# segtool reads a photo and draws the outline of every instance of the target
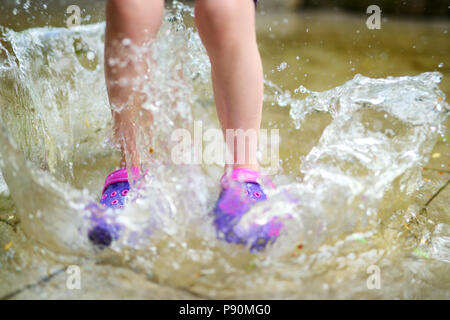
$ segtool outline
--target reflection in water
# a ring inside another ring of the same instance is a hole
[[[450,108],[438,86],[443,75],[434,72],[413,76],[373,79],[359,75],[343,84],[325,92],[310,91],[302,87],[293,93],[267,80],[265,101],[272,109],[289,106],[289,117],[272,116],[270,127],[294,126],[286,137],[281,136],[282,149],[303,149],[304,132],[312,131],[310,149],[294,161],[295,170],[284,169],[274,178],[277,188],[268,188],[270,201],[255,206],[238,227],[246,229],[251,221],[263,222],[273,216],[281,217],[286,226],[280,239],[262,254],[252,255],[245,249],[217,241],[209,214],[218,194],[221,168],[204,166],[174,166],[169,159],[173,142],[168,138],[175,127],[192,128],[194,118],[217,128],[209,83],[209,63],[196,32],[184,23],[184,13],[191,14],[191,8],[177,5],[167,15],[159,38],[152,48],[153,59],[157,61],[152,78],[140,87],[147,97],[143,108],[154,112],[155,122],[139,132],[141,151],[150,174],[144,188],[132,191],[133,202],[119,215],[108,211],[109,216],[125,226],[126,232],[111,248],[100,252],[91,246],[86,237],[88,211],[85,205],[97,201],[103,177],[117,165],[118,155],[109,140],[111,123],[103,73],[103,24],[88,25],[73,29],[39,28],[16,32],[5,29],[2,48],[0,135],[1,170],[0,183],[0,244],[5,246],[0,258],[1,294],[6,295],[46,275],[54,275],[55,288],[36,286],[30,297],[69,297],[61,271],[70,264],[81,265],[87,281],[80,297],[128,297],[132,288],[134,297],[189,297],[193,295],[215,298],[413,298],[448,297],[449,228],[446,202],[435,201],[442,209],[428,210],[421,205],[426,194],[436,191],[436,186],[425,186],[422,172],[437,142],[445,133],[444,124]],[[382,286],[380,290],[368,290],[366,269],[372,264],[381,268]],[[107,280],[116,290],[101,291]],[[151,155],[147,152],[149,144],[156,150]],[[432,180],[441,185],[444,177]],[[18,223],[17,232],[11,228]]]

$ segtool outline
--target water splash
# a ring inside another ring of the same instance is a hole
[[[442,76],[435,72],[412,77],[372,79],[359,75],[341,86],[325,92],[311,92],[302,86],[293,94],[266,80],[265,101],[290,108],[291,120],[300,131],[310,113],[327,112],[334,118],[324,131],[317,145],[302,159],[300,169],[301,181],[281,185],[269,191],[270,201],[256,205],[240,224],[240,229],[276,216],[284,220],[287,226],[278,242],[259,256],[250,255],[247,251],[216,240],[209,214],[219,191],[220,167],[176,166],[169,161],[172,142],[167,139],[175,126],[191,129],[194,119],[200,119],[214,127],[212,101],[209,79],[210,65],[197,33],[184,22],[192,13],[192,9],[176,2],[167,13],[157,41],[152,45],[151,56],[156,62],[152,81],[143,82],[141,89],[147,96],[143,108],[154,113],[154,123],[139,132],[141,153],[150,173],[145,188],[131,192],[135,202],[129,204],[121,215],[108,214],[125,226],[126,232],[112,248],[94,256],[99,261],[113,261],[146,275],[155,281],[193,290],[207,297],[226,296],[230,289],[239,285],[241,297],[266,288],[283,296],[301,288],[312,297],[323,296],[341,284],[339,270],[347,268],[347,278],[357,267],[379,261],[390,250],[385,246],[369,246],[366,239],[372,239],[381,226],[394,217],[394,207],[383,203],[392,194],[412,195],[421,180],[420,170],[427,161],[450,110],[438,85]],[[35,240],[50,252],[64,252],[77,256],[89,256],[94,251],[86,238],[86,205],[96,201],[106,170],[115,166],[118,156],[111,142],[111,120],[103,74],[103,51],[104,23],[68,29],[48,28],[30,29],[19,33],[2,29],[0,76],[3,82],[0,88],[0,140],[1,168],[21,221],[20,226],[29,238]],[[448,262],[445,237],[447,225],[442,225],[437,231],[444,235],[433,242],[433,258]],[[351,293],[361,293],[365,289],[351,280]],[[355,247],[355,239],[363,239],[368,248]],[[157,151],[150,156],[146,150],[150,144]],[[390,251],[390,259],[396,259],[397,251]],[[299,92],[307,96],[303,99],[294,98]],[[198,273],[207,278],[200,283]],[[294,260],[288,255],[297,252]],[[298,253],[299,243],[304,249]]]

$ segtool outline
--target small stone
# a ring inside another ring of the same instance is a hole
[[[13,244],[13,242],[11,241],[4,246],[4,250],[6,250],[6,251],[10,249]]]
[[[438,158],[442,155],[439,153],[434,153],[432,154],[432,158],[436,159],[434,158]]]

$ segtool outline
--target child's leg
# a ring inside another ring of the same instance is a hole
[[[212,68],[212,76],[216,105],[223,130],[234,129],[252,130],[257,134],[260,128],[263,94],[263,80],[262,65],[256,42],[254,0],[196,0],[196,22],[200,35],[210,57]],[[222,189],[213,212],[215,217],[214,222],[218,232],[218,237],[230,243],[243,244],[249,246],[251,252],[256,252],[265,248],[267,244],[276,240],[283,225],[278,219],[272,218],[264,222],[255,221],[247,225],[240,225],[241,219],[255,203],[268,199],[258,181],[259,175],[256,171],[258,167],[256,160],[256,144],[245,143],[246,157],[244,163],[236,163],[239,157],[240,150],[234,149],[235,155],[234,169],[230,177],[236,183],[229,183],[228,179],[223,180]],[[227,140],[228,147],[235,142]]]
[[[127,159],[132,167],[139,167],[140,160],[136,145],[136,126],[133,113],[138,109],[141,102],[139,93],[134,91],[132,84],[133,79],[144,76],[147,71],[147,66],[143,59],[138,60],[136,53],[130,45],[139,46],[151,41],[156,35],[162,20],[164,0],[108,0],[106,6],[105,59],[105,70],[108,92],[114,123],[114,134],[116,141],[120,143],[122,151],[122,158],[121,165],[125,167]]]
[[[210,58],[212,69],[212,76],[216,105],[220,122],[225,135],[227,129],[234,129],[253,130],[256,139],[260,128],[263,94],[263,76],[262,65],[256,41],[255,22],[255,11],[254,0],[197,0],[195,10],[195,20],[200,35]],[[231,148],[231,143],[235,144],[234,151],[234,168],[240,167],[257,170],[256,155],[257,143],[245,142],[245,161],[241,163],[235,163],[238,159],[236,141],[226,141]]]

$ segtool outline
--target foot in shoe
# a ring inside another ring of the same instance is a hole
[[[279,235],[282,225],[281,221],[274,218],[263,225],[256,224],[252,224],[249,229],[245,231],[239,230],[236,227],[239,222],[255,203],[267,200],[267,197],[258,181],[259,179],[259,172],[252,170],[240,168],[232,170],[231,177],[224,176],[221,180],[222,184],[222,190],[214,210],[215,217],[214,222],[217,229],[219,238],[230,243],[249,245],[251,253],[263,250],[269,242],[274,242]]]

